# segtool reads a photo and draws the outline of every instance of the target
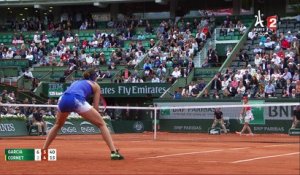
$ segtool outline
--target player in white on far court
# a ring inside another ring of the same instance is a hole
[[[250,127],[250,124],[249,124],[251,120],[254,120],[254,118],[251,107],[249,106],[248,101],[249,101],[247,96],[244,96],[243,99],[243,103],[244,107],[242,109],[240,113],[241,118],[245,119],[244,120],[244,125],[241,131],[239,132],[235,132],[240,135],[244,134],[247,129],[249,134],[249,135],[253,135],[252,131]]]

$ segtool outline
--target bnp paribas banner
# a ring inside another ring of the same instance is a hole
[[[211,108],[211,105],[212,106],[216,105],[240,105],[243,103],[239,102],[176,102],[172,103],[168,102],[169,103],[157,103],[157,107],[161,107],[160,114],[160,119],[214,119],[214,114],[215,108]],[[255,119],[251,121],[251,124],[265,124],[265,114],[268,114],[268,110],[265,109],[267,108],[259,107],[253,107],[252,110]],[[240,107],[233,107],[229,108],[220,108],[223,113],[223,117],[227,119],[238,119],[241,111],[243,109]],[[207,108],[197,108],[197,107],[189,109],[180,108],[176,109],[170,109],[170,105],[172,107],[196,106],[202,107],[205,106],[210,106]],[[265,102],[262,100],[250,100],[249,103],[252,104],[262,104]]]
[[[170,86],[170,84],[168,83],[104,83],[100,85],[102,93],[105,97],[147,97],[149,96],[154,97],[158,97],[162,95]],[[59,97],[67,88],[70,84],[56,83],[44,83],[43,86],[43,93],[49,97]]]
[[[165,131],[180,132],[207,132],[213,123],[214,115],[215,108],[197,108],[197,107],[190,109],[170,109],[170,107],[175,106],[183,107],[186,106],[199,106],[226,105],[240,105],[242,102],[169,102],[167,103],[157,103],[157,106],[162,107],[159,113],[160,125],[160,129]],[[292,113],[294,109],[294,106],[270,106],[266,107],[253,107],[252,110],[255,119],[251,121],[251,125],[253,132],[258,133],[288,133],[289,130],[292,124]],[[229,125],[228,128],[230,131],[240,131],[243,126],[243,123],[240,123],[239,116],[242,107],[233,107],[231,108],[221,108],[222,113],[223,112],[226,125]],[[265,102],[261,100],[249,100],[250,104],[262,104]]]

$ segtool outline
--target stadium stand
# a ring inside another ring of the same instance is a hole
[[[233,59],[229,67],[218,78],[222,85],[222,89],[217,92],[222,97],[239,97],[245,95],[255,98],[300,98],[300,92],[296,91],[297,81],[299,85],[299,70],[300,66],[299,61],[299,34],[297,30],[298,23],[294,20],[283,20],[279,22],[280,26],[277,32],[269,31],[265,33],[256,33],[254,37],[250,37],[254,31],[249,32],[247,41],[243,45],[238,53],[232,57]],[[237,80],[238,83],[242,82],[240,86],[233,86],[232,82]],[[210,94],[216,93],[215,89],[211,87]],[[272,92],[268,89],[272,85]]]
[[[299,45],[299,22],[294,19],[279,20],[277,32],[258,36],[252,30],[254,19],[252,15],[215,17],[204,13],[201,17],[186,17],[175,19],[164,18],[156,19],[142,19],[126,16],[121,20],[116,20],[97,22],[90,17],[83,19],[84,23],[76,23],[67,19],[63,22],[50,21],[48,26],[41,25],[41,21],[30,19],[12,22],[10,32],[0,32],[0,39],[0,68],[1,83],[14,86],[25,92],[37,91],[42,82],[59,82],[68,83],[80,78],[83,71],[90,67],[97,67],[100,76],[99,83],[109,83],[113,82],[124,83],[139,83],[143,82],[170,83],[171,87],[160,98],[173,98],[173,93],[180,91],[184,97],[201,97],[208,89],[211,97],[216,93],[216,89],[210,85],[217,75],[221,83],[221,90],[217,92],[219,97],[223,97],[227,92],[226,84],[230,85],[233,76],[242,76],[247,68],[251,76],[263,74],[254,73],[253,69],[262,71],[256,60],[257,49],[261,53],[257,56],[259,61],[264,59],[273,67],[271,58],[275,56],[274,61],[284,52],[290,52],[291,61],[284,59],[284,68],[293,69],[291,83],[295,87],[299,73],[298,49]],[[216,49],[216,43],[236,43],[236,47],[228,49],[225,58]],[[276,80],[275,87],[275,97],[282,96],[282,92],[285,85],[284,81]],[[37,81],[37,86],[24,77],[24,72],[27,67]],[[284,75],[282,67],[276,75],[280,76]],[[252,78],[250,83],[243,81],[245,86],[252,86]],[[255,97],[260,90],[256,89],[251,96]],[[263,77],[268,80],[265,76],[256,77],[258,82]],[[246,87],[246,92],[254,90]],[[260,88],[265,87],[259,83]],[[215,55],[211,59],[209,55]]]

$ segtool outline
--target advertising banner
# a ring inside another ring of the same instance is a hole
[[[0,136],[22,136],[27,135],[28,132],[27,131],[25,120],[20,120],[12,118],[13,119],[1,119],[0,122]]]
[[[157,103],[157,106],[162,108],[160,111],[160,119],[212,119],[214,118],[214,114],[215,108],[197,108],[197,106],[201,107],[205,106],[224,105],[241,105],[241,102],[191,102],[176,102],[172,103]],[[254,120],[251,121],[251,124],[264,124],[265,122],[265,112],[264,108],[263,108],[255,107],[257,108],[252,108],[252,112],[254,116]],[[225,118],[234,119],[238,119],[242,108],[238,107],[233,107],[229,108],[220,108],[223,113],[223,117]],[[175,109],[171,109],[168,107],[177,107],[175,106],[180,106],[184,107],[189,106],[195,106],[195,108],[187,109],[179,109],[181,108]],[[250,105],[251,104],[262,104],[265,102],[262,100],[249,100]]]
[[[5,117],[1,116],[0,119],[0,136],[23,136],[28,135],[28,131],[27,127],[26,118],[23,117],[25,116],[13,116],[9,117],[5,116]],[[62,127],[59,132],[59,134],[96,134],[100,133],[100,130],[94,125],[89,122],[88,122],[82,118],[69,118]],[[46,121],[47,131],[48,131],[54,126],[55,120],[54,116],[48,116],[44,117],[45,123]],[[111,133],[115,133],[110,119],[104,119],[105,122],[108,128]]]
[[[110,83],[106,83],[104,84],[100,84],[101,90],[104,97],[149,97],[147,96],[157,97],[161,96],[170,86],[170,84],[168,83],[122,83],[116,84]],[[43,88],[43,93],[49,97],[57,97],[61,96],[63,92],[65,91],[70,84],[57,83],[47,83]]]
[[[181,132],[207,132],[211,126],[213,122],[214,116],[214,108],[203,108],[181,109],[170,109],[170,107],[181,106],[202,106],[225,105],[241,105],[241,102],[175,102],[171,103],[162,102],[155,105],[163,108],[159,111],[160,127],[162,131]],[[288,133],[292,123],[292,111],[294,110],[294,106],[269,106],[267,107],[253,107],[252,112],[254,116],[254,120],[250,122],[253,132],[258,133]],[[233,107],[231,108],[221,108],[223,115],[225,123],[226,128],[230,131],[240,131],[244,124],[239,122],[239,115],[241,111],[241,107]],[[249,104],[262,104],[265,102],[262,100],[249,100]]]
[[[63,83],[49,83],[48,86],[48,97],[60,97],[63,93],[64,92]]]
[[[68,119],[62,127],[59,132],[59,134],[96,134],[100,133],[100,130],[94,125],[89,122],[84,120],[85,119]],[[46,119],[47,128],[48,132],[53,126],[55,122],[55,120],[53,119]],[[113,128],[110,120],[106,119],[103,121],[105,121],[108,128],[111,133],[114,133],[114,129]]]

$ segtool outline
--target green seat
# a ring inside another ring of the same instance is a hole
[[[58,81],[59,81],[62,76],[63,78],[64,72],[53,72],[50,76],[51,80]]]
[[[91,53],[93,53],[97,50],[94,48],[90,48],[89,51]]]
[[[96,48],[95,52],[96,51],[98,53],[102,51],[101,48]]]
[[[29,60],[25,59],[21,59],[23,60],[16,60],[15,62],[15,66],[22,68],[25,68],[29,66]]]
[[[19,69],[16,67],[6,67],[8,68],[3,68],[4,77],[18,77],[19,75]]]
[[[232,36],[232,39],[235,40],[239,40],[239,36]]]
[[[143,41],[142,44],[145,48],[146,47],[150,46],[150,45],[149,41]]]
[[[55,38],[53,38],[54,43],[55,42],[59,42],[59,38],[57,37]]]
[[[52,70],[55,72],[59,71],[57,72],[63,72],[69,67],[65,66],[52,66]]]
[[[4,78],[5,76],[4,77],[4,73],[1,69],[0,72],[0,78]]]
[[[234,31],[234,35],[236,36],[240,35],[239,31]]]
[[[3,39],[3,43],[7,43],[5,44],[9,43],[9,40],[8,39]]]
[[[10,34],[8,35],[7,36],[8,39],[12,39],[13,37],[14,36]]]
[[[225,40],[231,40],[233,38],[230,36],[225,36]]]
[[[50,42],[50,46],[53,47],[55,47],[56,43],[54,42]]]
[[[224,36],[220,36],[216,39],[221,40],[225,40],[225,37]]]
[[[48,76],[50,73],[50,71],[32,71],[33,76],[38,79],[41,80],[45,80],[49,79],[49,76]]]
[[[74,75],[73,75],[75,79],[79,79],[82,78],[83,74],[83,71],[79,70],[75,71]]]
[[[115,48],[107,48],[108,51],[111,52],[115,51]]]

